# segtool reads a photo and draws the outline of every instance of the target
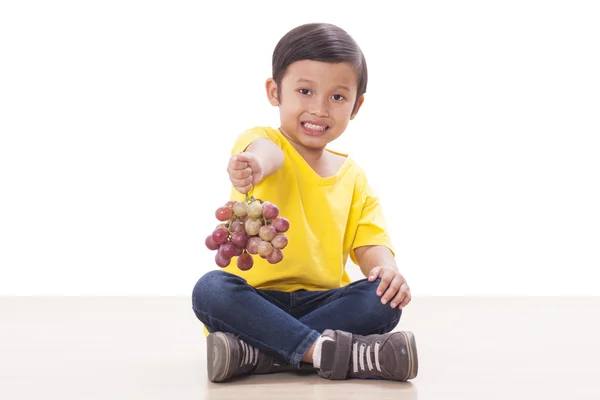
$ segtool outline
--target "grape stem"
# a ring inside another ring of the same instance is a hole
[[[230,236],[233,232],[231,230],[233,223],[234,222],[239,221],[239,218],[235,217],[237,216],[232,216],[232,217],[225,225]]]
[[[264,202],[263,200],[259,199],[257,199],[253,196],[249,196],[249,195],[247,192],[245,202],[248,204],[252,202],[257,201],[261,204],[265,203]]]

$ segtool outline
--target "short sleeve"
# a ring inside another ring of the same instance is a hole
[[[394,255],[394,251],[388,233],[383,211],[378,199],[377,195],[373,189],[367,184],[364,199],[364,203],[358,223],[355,236],[351,248],[350,255],[353,262],[358,265],[354,249],[365,246],[373,246],[378,245],[387,247]]]
[[[247,130],[239,135],[236,140],[232,149],[231,154],[232,155],[245,151],[248,146],[257,138],[262,138],[271,139],[265,129],[257,127]]]

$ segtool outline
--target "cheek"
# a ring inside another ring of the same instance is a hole
[[[284,112],[286,115],[293,116],[297,115],[303,112],[304,108],[305,108],[303,102],[297,98],[291,97],[289,97],[285,103],[283,103]]]
[[[336,120],[337,120],[341,122],[350,120],[351,115],[352,113],[353,107],[351,106],[344,105],[343,107],[339,107],[334,110]]]
[[[334,132],[336,136],[342,135],[340,134],[345,131],[348,125],[348,120],[344,119],[340,120],[336,120],[335,128]]]

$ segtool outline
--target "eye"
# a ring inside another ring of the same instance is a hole
[[[310,95],[311,93],[312,92],[308,89],[300,89],[298,90],[301,94],[306,95]]]
[[[342,95],[338,94],[334,94],[333,96],[332,94],[332,98],[337,101],[345,100],[344,99],[344,97]]]

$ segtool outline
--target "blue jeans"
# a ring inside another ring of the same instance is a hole
[[[242,277],[218,270],[208,272],[195,285],[192,296],[192,307],[196,316],[206,327],[209,332],[219,331],[232,333],[247,343],[280,360],[299,368],[302,357],[325,329],[340,330],[361,335],[389,333],[399,322],[402,311],[396,308],[392,309],[389,304],[383,305],[380,298],[375,292],[381,280],[370,282],[365,279],[354,282],[341,288],[323,291],[296,291],[291,293],[256,289],[248,284]]]

